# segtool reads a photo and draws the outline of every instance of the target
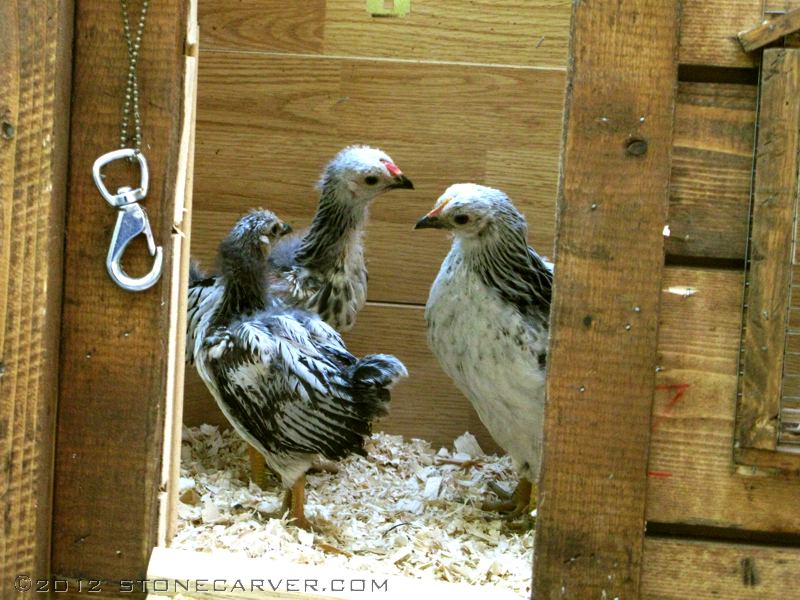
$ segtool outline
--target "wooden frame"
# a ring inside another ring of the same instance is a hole
[[[800,456],[778,454],[781,431],[781,414],[786,388],[792,388],[800,377],[794,356],[798,349],[793,347],[789,317],[791,307],[797,304],[797,293],[793,292],[798,196],[798,172],[800,158],[800,50],[777,48],[764,49],[759,114],[759,128],[756,158],[747,280],[745,291],[739,399],[736,424],[735,457],[740,464],[797,471],[800,467]]]
[[[0,536],[0,597],[10,597],[16,593],[13,586],[18,575],[48,574],[50,558],[50,522],[57,371],[61,301],[63,226],[66,184],[73,1],[67,0],[32,2],[26,0],[4,0],[0,5],[0,465],[0,512],[3,516],[3,532]]]
[[[556,255],[554,304],[552,309],[544,456],[536,536],[534,596],[538,598],[638,597],[644,530],[646,477],[655,371],[660,293],[664,253],[677,71],[679,3],[648,0],[627,5],[615,3],[576,3],[573,16],[572,57],[569,73]]]
[[[101,0],[78,0],[75,18],[75,66],[73,89],[70,188],[66,230],[64,300],[56,456],[52,562],[52,576],[73,582],[89,578],[105,581],[107,591],[122,579],[144,578],[152,548],[167,535],[172,460],[165,464],[165,457],[176,457],[175,444],[180,445],[179,424],[173,423],[180,404],[170,400],[178,381],[170,377],[182,364],[180,300],[185,297],[186,260],[181,256],[186,247],[181,234],[186,188],[183,184],[191,161],[191,124],[183,121],[188,90],[186,53],[189,0],[173,0],[151,3],[139,61],[139,78],[145,154],[150,164],[150,192],[144,202],[157,244],[164,246],[164,267],[160,282],[146,292],[132,293],[119,289],[106,273],[105,258],[116,213],[99,195],[90,176],[93,160],[117,145],[127,62],[118,3]],[[129,248],[125,257],[125,270],[134,274],[149,271],[152,259],[142,246]]]

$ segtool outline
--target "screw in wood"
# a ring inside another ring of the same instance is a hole
[[[0,125],[0,129],[2,132],[2,138],[9,140],[13,138],[15,134],[15,129],[13,125],[7,121],[3,120]]]
[[[647,151],[648,145],[647,141],[641,138],[635,137],[627,140],[625,147],[625,152],[630,156],[640,156],[644,155]]]

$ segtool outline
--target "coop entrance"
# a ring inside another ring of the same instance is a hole
[[[366,458],[352,458],[339,465],[340,473],[308,475],[306,511],[320,530],[312,536],[270,516],[280,509],[280,486],[270,479],[252,484],[246,445],[233,432],[193,367],[187,367],[183,398],[183,471],[179,474],[174,509],[178,532],[172,547],[195,548],[202,545],[246,552],[255,556],[278,551],[303,561],[365,568],[374,562],[376,572],[424,576],[473,584],[500,584],[526,596],[530,585],[533,532],[508,530],[503,520],[479,505],[498,498],[491,488],[511,493],[517,477],[467,400],[442,371],[427,345],[423,309],[430,286],[450,244],[445,235],[423,235],[410,230],[451,183],[472,180],[505,190],[530,222],[529,243],[544,255],[552,256],[569,6],[560,7],[557,18],[545,8],[492,7],[494,18],[506,23],[500,31],[482,18],[482,9],[445,4],[415,9],[411,2],[380,2],[353,11],[331,6],[314,11],[276,2],[268,17],[231,2],[200,16],[202,32],[190,252],[203,268],[214,271],[217,246],[239,216],[252,207],[266,207],[299,230],[311,223],[319,198],[313,187],[326,163],[346,145],[364,143],[384,149],[415,184],[415,192],[394,192],[371,203],[364,246],[369,268],[368,302],[344,337],[348,349],[358,356],[379,352],[397,355],[411,374],[395,388],[388,418],[376,423]],[[552,20],[559,33],[520,53],[520,43],[544,18]],[[478,42],[430,43],[453,30],[474,31],[481,31]],[[252,36],[232,23],[248,23],[266,35]],[[375,18],[373,8],[393,12],[397,18]],[[274,25],[278,23],[299,23],[292,33]],[[436,30],[431,38],[415,34],[428,26]],[[410,34],[424,41],[423,45],[407,45]]]

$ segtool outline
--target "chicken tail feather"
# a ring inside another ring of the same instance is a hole
[[[393,355],[375,354],[366,356],[358,361],[349,368],[349,378],[355,385],[360,386],[389,389],[400,379],[408,376],[407,368]]]

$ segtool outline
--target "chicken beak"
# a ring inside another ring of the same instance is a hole
[[[403,174],[401,173],[393,178],[392,183],[388,186],[393,189],[414,189],[414,186],[411,180]]]
[[[290,224],[284,223],[281,232],[281,236],[287,235],[293,231],[293,229]]]
[[[444,223],[440,217],[436,216],[426,215],[417,222],[414,228],[415,230],[419,229],[432,228],[440,229],[444,227]]]

